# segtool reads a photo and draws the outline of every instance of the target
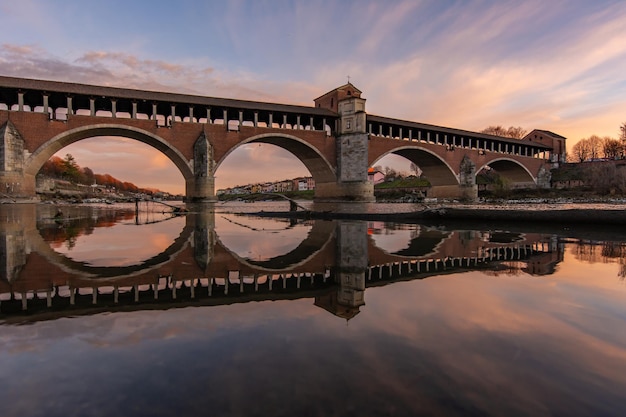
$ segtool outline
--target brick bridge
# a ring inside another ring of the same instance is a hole
[[[35,196],[35,177],[42,166],[53,154],[70,144],[90,137],[115,136],[135,139],[156,148],[167,156],[181,172],[186,184],[187,201],[210,201],[215,199],[215,172],[229,154],[243,144],[254,143],[273,144],[289,151],[305,165],[316,182],[315,197],[317,201],[374,201],[373,184],[368,181],[367,172],[380,158],[392,153],[405,157],[418,165],[432,186],[427,192],[430,197],[476,198],[476,174],[488,166],[508,178],[514,186],[549,187],[551,164],[563,161],[565,156],[565,138],[546,130],[534,130],[522,139],[513,139],[366,114],[361,91],[349,83],[318,97],[312,107],[145,91],[6,77],[0,77],[0,192],[5,196]]]

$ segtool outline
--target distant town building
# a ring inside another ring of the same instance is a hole
[[[384,182],[385,177],[384,173],[377,169],[372,168],[368,168],[368,181],[372,182],[374,184],[378,184],[382,182]]]
[[[274,182],[251,184],[216,190],[216,195],[252,194],[259,193],[284,193],[294,191],[300,191],[315,190],[315,180],[311,177],[299,177],[293,179]]]

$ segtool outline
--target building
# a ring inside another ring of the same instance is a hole
[[[385,177],[384,173],[377,169],[371,168],[371,166],[368,170],[368,181],[372,182],[375,185],[384,182]]]

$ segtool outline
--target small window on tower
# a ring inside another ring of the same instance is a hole
[[[353,95],[352,94],[352,93],[349,89],[347,92],[348,97],[349,96]]]

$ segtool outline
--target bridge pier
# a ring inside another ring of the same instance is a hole
[[[198,177],[188,179],[184,182],[186,187],[185,200],[187,202],[216,202],[217,198],[215,195],[215,178],[212,176],[196,176]]]
[[[315,195],[314,200],[318,202],[373,202],[375,201],[373,184],[369,182],[355,181],[350,182],[340,182],[316,183]]]

